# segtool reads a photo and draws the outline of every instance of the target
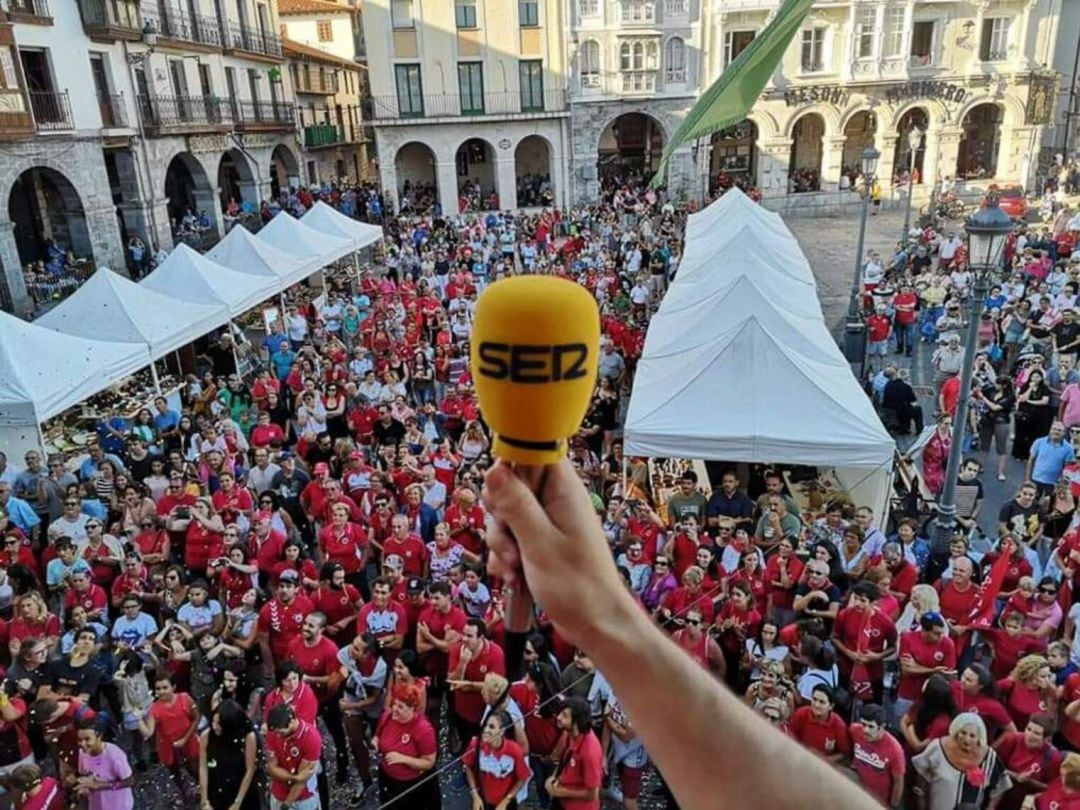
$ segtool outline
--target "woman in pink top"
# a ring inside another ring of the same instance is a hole
[[[1074,382],[1067,385],[1061,394],[1058,415],[1059,420],[1063,422],[1067,428],[1080,424],[1080,384]]]

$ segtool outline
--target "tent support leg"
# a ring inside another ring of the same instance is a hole
[[[156,393],[160,396],[162,392],[159,378],[155,363],[153,360],[150,365],[150,368],[152,379]]]
[[[622,462],[622,488],[621,493],[624,500],[625,501],[627,494],[628,459],[624,451]]]

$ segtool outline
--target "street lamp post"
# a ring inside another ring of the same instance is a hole
[[[861,279],[862,273],[867,217],[874,178],[880,154],[873,146],[869,146],[861,153],[861,167],[864,180],[864,192],[858,241],[852,285],[845,327],[844,355],[850,364],[859,364],[859,375],[861,379],[864,365],[866,346],[866,328],[862,316],[860,302],[862,291]]]
[[[973,291],[968,300],[968,321],[960,386],[953,425],[951,445],[946,468],[944,487],[939,498],[931,548],[932,559],[944,562],[956,521],[956,504],[955,499],[965,425],[967,419],[974,360],[978,342],[979,324],[992,276],[1001,271],[1004,245],[1014,226],[1011,220],[999,207],[997,197],[990,196],[985,207],[966,220],[965,229],[968,239],[968,257],[974,276]]]
[[[922,147],[923,133],[918,127],[912,126],[908,133],[908,143],[910,154],[910,159],[908,189],[903,230],[901,236],[901,244],[906,246],[908,241],[911,223],[911,217],[914,175],[917,151]]]

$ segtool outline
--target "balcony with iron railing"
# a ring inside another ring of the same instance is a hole
[[[345,142],[346,135],[344,128],[328,123],[320,123],[303,127],[304,147],[310,149],[337,145]]]
[[[227,131],[236,119],[232,103],[228,100],[214,96],[154,96],[138,96],[138,107],[144,128],[150,135],[205,131]]]
[[[118,94],[98,95],[98,102],[103,128],[112,129],[128,128],[130,126],[124,97],[122,93]]]
[[[8,0],[5,10],[12,22],[16,22],[43,25],[53,25],[53,19],[46,0]]]
[[[476,103],[482,99],[471,96],[463,106],[461,97],[455,94],[430,94],[400,98],[395,95],[374,96],[363,105],[365,120],[381,122],[406,121],[413,119],[440,119],[464,117],[472,119],[479,117],[520,118],[541,117],[556,113],[564,113],[567,108],[567,94],[565,89],[548,89],[536,94],[505,92],[483,94],[482,105]]]
[[[279,61],[282,57],[282,48],[281,39],[276,34],[254,27],[230,22],[228,35],[225,39],[224,46],[227,50],[239,51],[271,57]]]
[[[29,96],[36,127],[39,132],[46,131],[66,131],[74,129],[74,125],[68,91],[29,91]]]
[[[238,128],[246,130],[292,130],[295,125],[295,105],[289,102],[267,101],[234,101],[235,115]]]
[[[138,0],[78,0],[79,8],[84,30],[89,37],[98,39],[138,41],[142,35],[142,20]]]
[[[210,49],[222,48],[222,38],[220,22],[215,18],[203,15],[191,15],[170,7],[160,8],[148,5],[142,5],[142,17],[153,26],[160,37],[170,40],[204,46]]]

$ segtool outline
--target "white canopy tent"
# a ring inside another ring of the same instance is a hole
[[[92,339],[114,341],[122,343],[145,343],[155,360],[193,341],[229,321],[229,311],[222,303],[198,303],[180,300],[135,283],[103,267],[95,273],[70,297],[38,319],[35,324],[58,332]]]
[[[294,254],[282,251],[266,241],[262,241],[241,225],[235,225],[225,238],[206,254],[207,258],[229,269],[248,274],[274,278],[278,285],[278,292],[307,277],[310,262]]]
[[[871,505],[880,517],[887,508],[895,446],[821,318],[812,271],[793,236],[781,233],[767,220],[728,203],[732,216],[718,217],[687,250],[676,277],[650,327],[638,365],[625,428],[625,452],[629,455],[832,467],[839,485],[858,503]]]
[[[357,221],[341,213],[320,199],[301,219],[302,223],[316,230],[329,235],[347,238],[353,241],[355,250],[359,250],[377,242],[384,236],[381,227]]]
[[[277,248],[282,251],[305,260],[304,278],[330,263],[347,255],[354,250],[354,242],[344,237],[329,234],[311,227],[285,212],[276,215],[257,234],[256,239]]]
[[[150,351],[144,342],[117,343],[61,333],[0,312],[0,446],[9,456],[42,446],[39,424],[151,363]]]
[[[685,239],[689,242],[717,228],[730,228],[732,222],[744,218],[751,219],[780,235],[791,236],[791,232],[778,214],[769,210],[754,202],[737,188],[732,188],[716,201],[688,218]]]
[[[163,263],[139,284],[144,287],[179,300],[204,304],[225,304],[231,317],[239,315],[278,293],[280,285],[274,278],[235,271],[210,260],[184,244],[179,244]]]

